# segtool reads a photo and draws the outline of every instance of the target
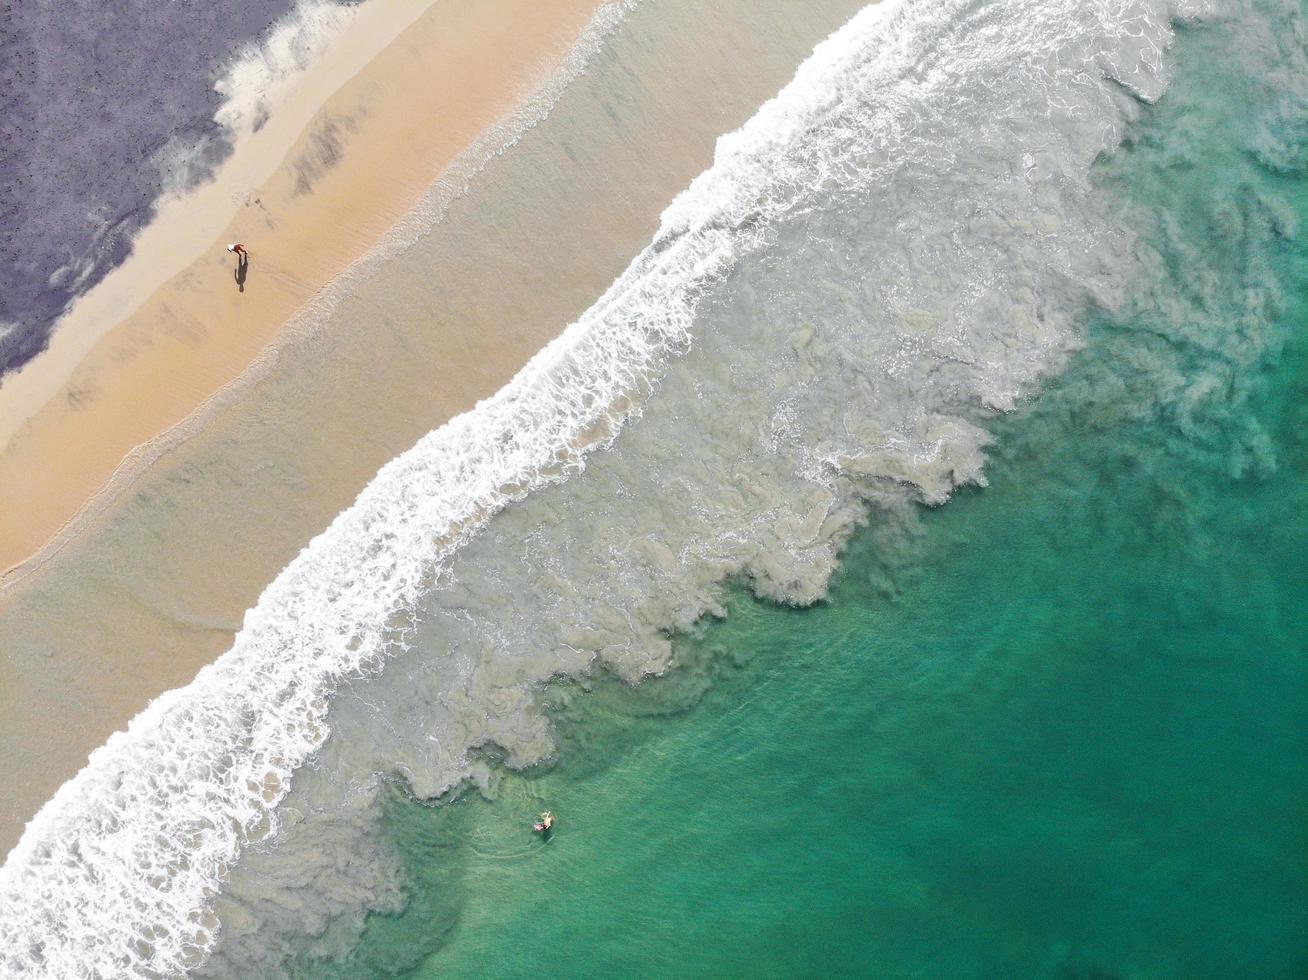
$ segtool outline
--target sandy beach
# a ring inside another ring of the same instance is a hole
[[[553,71],[597,6],[596,0],[562,0],[544,6],[523,0],[494,4],[473,0],[435,5],[429,0],[385,0],[363,5],[342,37],[312,66],[265,126],[242,142],[211,183],[169,202],[138,241],[133,256],[70,311],[46,354],[0,386],[0,494],[0,567],[8,570],[37,555],[105,485],[130,452],[187,417],[219,389],[237,379],[276,336],[279,328],[324,286],[372,247],[458,155]],[[238,288],[225,242],[244,241],[252,256],[245,283]],[[405,100],[379,97],[403,89]]]

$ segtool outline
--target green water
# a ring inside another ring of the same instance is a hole
[[[556,763],[546,771],[505,775],[489,801],[473,794],[445,807],[425,807],[395,795],[389,825],[410,871],[411,903],[402,915],[372,917],[362,942],[343,964],[300,963],[311,976],[1299,976],[1308,975],[1308,310],[1308,160],[1303,123],[1268,124],[1266,93],[1224,68],[1221,31],[1194,31],[1182,39],[1182,70],[1171,92],[1096,177],[1138,220],[1161,275],[1126,311],[1090,323],[1087,347],[1036,402],[994,424],[988,489],[971,489],[905,523],[874,525],[854,541],[828,603],[808,610],[776,609],[736,593],[728,616],[680,642],[677,671],[633,691],[613,682],[554,693],[563,736]],[[548,843],[530,834],[530,817],[549,806],[561,821]]]

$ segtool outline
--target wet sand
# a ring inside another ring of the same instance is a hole
[[[0,847],[7,850],[40,804],[84,763],[87,754],[161,692],[188,682],[199,668],[227,649],[245,611],[288,560],[354,498],[379,467],[430,430],[499,389],[528,358],[594,301],[652,235],[663,207],[711,161],[715,137],[738,126],[785,83],[809,50],[862,4],[853,0],[820,0],[800,8],[786,0],[725,0],[708,11],[693,0],[662,0],[637,8],[587,73],[568,87],[551,115],[471,181],[438,221],[431,190],[404,218],[428,214],[405,246],[337,281],[342,297],[307,329],[289,331],[241,384],[226,389],[161,445],[148,464],[121,482],[48,560],[23,570],[0,595],[0,774],[9,790],[0,806]],[[231,303],[248,298],[276,261],[253,235],[244,235],[253,253],[246,294],[236,292],[221,241],[196,273],[226,288]],[[356,155],[382,162],[405,151],[401,138],[383,153],[371,138],[344,143],[342,159],[302,196],[306,213]],[[421,22],[395,42],[409,52],[411,74],[425,69],[432,34],[419,38]],[[377,80],[372,103],[377,108],[406,90],[407,76],[399,72]],[[78,418],[89,428],[101,425],[89,405]],[[417,130],[411,111],[402,129]]]

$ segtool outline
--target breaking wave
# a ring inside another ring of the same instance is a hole
[[[890,515],[912,503],[941,504],[958,484],[981,481],[986,418],[1014,406],[1077,347],[1078,325],[1089,308],[1117,306],[1136,269],[1130,235],[1089,181],[1091,163],[1117,145],[1141,105],[1163,95],[1174,19],[1207,13],[1205,4],[1122,0],[975,3],[955,0],[871,6],[817,48],[786,89],[719,145],[714,163],[665,212],[658,234],[601,299],[502,390],[383,468],[357,501],[286,568],[249,613],[232,649],[183,689],[164,695],[108,742],[35,818],[0,873],[0,965],[6,972],[74,976],[173,974],[268,975],[306,942],[324,957],[347,949],[365,912],[400,902],[397,865],[379,826],[381,787],[398,774],[423,799],[489,778],[488,752],[517,767],[547,759],[553,747],[540,684],[603,667],[633,681],[669,666],[672,633],[718,611],[723,582],[740,578],[778,602],[809,603],[822,596],[843,542],[871,510]]]

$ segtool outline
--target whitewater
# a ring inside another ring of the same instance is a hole
[[[1087,310],[1118,305],[1139,269],[1128,229],[1089,181],[1090,165],[1120,142],[1141,104],[1163,96],[1175,21],[1216,12],[1203,2],[903,3],[870,6],[816,49],[787,87],[718,147],[714,162],[664,213],[658,234],[600,300],[499,392],[384,467],[355,503],[287,567],[248,613],[232,649],[183,688],[163,696],[106,743],[36,816],[0,871],[0,969],[13,976],[267,975],[309,939],[328,953],[348,947],[364,914],[401,901],[397,864],[379,830],[381,787],[401,778],[416,797],[438,800],[468,782],[491,786],[496,761],[522,767],[547,759],[553,747],[540,686],[604,667],[633,682],[670,666],[672,635],[720,609],[722,583],[739,579],[776,602],[809,603],[821,597],[849,533],[872,514],[888,520],[915,504],[942,504],[957,485],[984,482],[985,419],[1014,407],[1067,362]]]

